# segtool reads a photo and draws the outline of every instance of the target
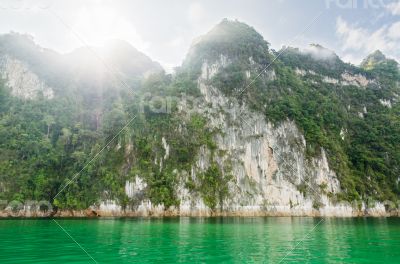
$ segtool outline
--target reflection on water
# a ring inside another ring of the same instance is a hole
[[[73,219],[57,221],[100,263],[149,263],[157,262],[170,263],[217,262],[240,263],[246,262],[255,263],[278,263],[285,257],[284,262],[314,263],[397,263],[400,259],[400,220],[393,218],[347,218],[343,219],[333,218],[326,218],[312,231],[321,218],[283,217],[257,218],[195,218],[127,219],[84,220]],[[91,260],[52,220],[0,220],[0,263],[87,263]]]

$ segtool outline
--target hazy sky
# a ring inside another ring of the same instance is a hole
[[[337,52],[342,59],[358,64],[362,58],[376,49],[381,49],[385,54],[400,60],[400,0],[248,0],[206,0],[202,1],[174,0],[143,1],[75,0],[0,0],[0,33],[7,33],[11,31],[32,34],[36,42],[42,46],[62,52],[67,52],[84,44],[101,45],[106,39],[117,38],[126,40],[138,49],[168,68],[179,65],[186,54],[193,38],[205,33],[213,26],[224,18],[238,19],[252,26],[264,36],[274,49],[278,49],[283,45],[303,47],[311,43],[318,43]]]

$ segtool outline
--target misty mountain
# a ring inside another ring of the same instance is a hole
[[[110,87],[130,86],[138,83],[143,77],[153,73],[163,71],[161,66],[139,51],[126,42],[118,40],[111,41],[103,47],[83,47],[66,54],[60,54],[50,50],[42,48],[36,44],[31,36],[14,33],[0,36],[0,56],[3,67],[3,78],[7,79],[5,75],[7,62],[11,62],[15,66],[18,64],[35,75],[58,93],[65,93],[68,89],[72,87],[89,90]]]
[[[77,211],[89,208],[106,215],[152,214],[167,215],[229,214],[264,215],[341,215],[394,214],[393,208],[384,201],[396,203],[400,194],[400,138],[399,71],[397,62],[377,52],[367,57],[360,67],[343,62],[334,52],[314,43],[308,49],[288,48],[277,51],[270,49],[269,44],[255,29],[245,23],[224,19],[207,33],[194,40],[186,58],[174,74],[165,74],[160,65],[124,41],[114,41],[102,48],[85,47],[63,55],[37,46],[30,37],[16,34],[0,36],[0,71],[3,78],[0,91],[0,199],[43,199],[51,201],[58,213],[70,210]],[[81,174],[70,185],[68,180],[81,170]]]

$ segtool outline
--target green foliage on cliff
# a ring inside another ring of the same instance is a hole
[[[376,52],[367,58],[360,67],[345,63],[335,54],[319,45],[312,45],[309,50],[302,51],[290,47],[278,52],[268,52],[268,43],[261,38],[254,38],[253,29],[244,27],[237,21],[224,21],[208,34],[195,43],[188,57],[190,61],[207,61],[209,65],[218,61],[221,65],[221,54],[227,56],[226,63],[211,80],[209,84],[221,90],[226,96],[233,96],[240,100],[244,100],[256,111],[264,112],[268,120],[278,123],[288,118],[295,121],[304,134],[307,142],[307,152],[309,157],[318,156],[322,146],[327,152],[330,166],[337,172],[343,191],[337,198],[351,201],[368,198],[397,201],[400,194],[399,178],[400,172],[400,153],[399,148],[400,122],[398,97],[400,93],[399,84],[399,68],[397,62],[386,58],[382,53]],[[371,82],[365,87],[341,83],[335,84],[324,81],[325,77],[341,80],[343,75],[363,76]],[[234,35],[236,40],[253,44],[246,46],[231,43],[226,53],[220,36],[214,32],[229,32],[229,36]],[[275,71],[276,77],[271,79],[263,70]],[[382,106],[382,100],[390,101],[393,107]],[[297,76],[296,69],[304,70],[306,76]],[[279,57],[270,65],[272,56]],[[250,56],[256,63],[249,63]],[[258,54],[260,60],[255,59],[254,54]],[[246,78],[246,71],[251,74]]]
[[[223,175],[220,168],[216,163],[212,163],[210,167],[203,173],[199,176],[199,180],[200,184],[199,183],[198,189],[201,194],[204,201],[207,206],[213,210],[219,205],[221,210],[223,210],[223,202],[225,198],[229,196],[228,183],[231,179],[230,175]]]
[[[240,22],[224,20],[209,33],[196,41],[182,67],[173,75],[159,73],[145,77],[126,78],[123,85],[110,80],[92,82],[92,76],[71,81],[57,70],[63,67],[53,53],[49,64],[36,72],[44,80],[57,88],[55,99],[22,100],[11,95],[9,88],[0,81],[0,200],[51,200],[58,208],[83,209],[101,200],[116,199],[124,206],[135,206],[140,199],[147,198],[155,204],[163,204],[168,207],[178,205],[177,186],[182,184],[202,197],[207,206],[215,210],[229,194],[227,183],[233,179],[229,171],[216,163],[215,131],[211,129],[206,118],[200,113],[189,113],[188,108],[178,112],[180,100],[173,99],[184,93],[188,96],[201,96],[197,84],[204,61],[211,65],[217,62],[226,65],[208,82],[228,96],[247,103],[254,111],[262,112],[272,122],[278,123],[288,119],[294,120],[307,140],[307,153],[309,157],[319,156],[321,147],[327,151],[330,166],[337,172],[343,192],[336,198],[348,200],[372,199],[396,201],[399,197],[400,153],[400,106],[398,102],[400,77],[397,63],[377,53],[358,67],[344,63],[334,54],[318,59],[314,53],[306,53],[290,48],[275,60],[278,53],[269,50],[268,43],[252,28]],[[340,79],[343,73],[360,74],[373,81],[365,87],[327,83],[322,80],[324,76]],[[210,166],[194,180],[189,175],[202,147],[211,152]],[[125,193],[125,182],[134,180],[137,175],[145,181],[146,189],[129,199]],[[41,65],[47,60],[37,55],[31,42],[27,47],[30,60]],[[0,42],[0,52],[12,53],[20,59],[26,58],[16,49],[7,49],[11,42]],[[304,76],[297,76],[296,67],[309,72]],[[391,101],[392,108],[382,105],[382,100]],[[321,46],[313,46],[316,51],[326,53]],[[267,72],[273,70],[275,77],[270,77]],[[65,189],[70,179],[74,179]]]
[[[194,83],[187,74],[179,74],[173,78],[161,72],[147,77],[140,86],[133,84],[134,94],[125,89],[120,89],[113,93],[108,89],[88,93],[78,93],[73,96],[57,96],[53,99],[24,100],[12,96],[2,82],[0,88],[0,199],[8,200],[17,199],[22,201],[31,200],[48,200],[61,209],[84,209],[100,200],[117,199],[122,206],[135,205],[138,197],[128,198],[125,193],[125,182],[133,180],[137,176],[143,179],[148,187],[139,195],[155,204],[164,204],[166,208],[179,204],[176,193],[181,174],[190,172],[200,147],[215,149],[213,138],[213,131],[208,128],[206,119],[198,114],[178,114],[177,109],[178,97],[182,91],[191,96],[199,92]]]
[[[256,111],[263,111],[269,120],[278,123],[288,118],[295,121],[303,132],[307,143],[307,152],[309,156],[319,156],[321,147],[327,150],[330,166],[337,172],[343,192],[338,198],[350,201],[369,197],[379,200],[388,200],[397,201],[400,194],[399,178],[400,172],[399,145],[400,125],[399,106],[397,96],[400,92],[398,85],[399,79],[398,64],[392,60],[381,61],[372,68],[364,69],[343,63],[336,55],[322,59],[290,48],[280,56],[268,70],[275,70],[276,76],[275,80],[267,81],[265,75],[261,75],[258,81],[247,80],[241,71],[235,69],[236,61],[224,69],[213,78],[212,83],[228,96],[236,96],[240,100],[244,99]],[[340,79],[344,73],[355,75],[360,74],[373,81],[365,88],[352,85],[345,85],[328,83],[323,81],[322,76]],[[311,72],[302,77],[298,76],[295,72],[296,68]],[[382,105],[381,100],[387,100],[392,102],[392,108]],[[234,91],[240,91],[251,82],[243,94]]]

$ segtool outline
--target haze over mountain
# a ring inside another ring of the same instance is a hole
[[[55,207],[54,215],[85,214],[85,208],[101,215],[199,215],[222,214],[265,215],[386,215],[398,213],[395,209],[400,196],[400,139],[399,64],[378,51],[367,57],[359,67],[344,62],[333,52],[315,43],[307,49],[287,48],[277,51],[270,49],[270,44],[253,28],[242,22],[224,19],[207,33],[194,41],[186,58],[173,74],[166,74],[160,65],[124,41],[114,41],[102,48],[84,47],[63,55],[36,45],[31,37],[14,33],[0,36],[0,75],[2,79],[0,94],[0,200],[49,200]],[[69,180],[82,170],[70,185]]]

